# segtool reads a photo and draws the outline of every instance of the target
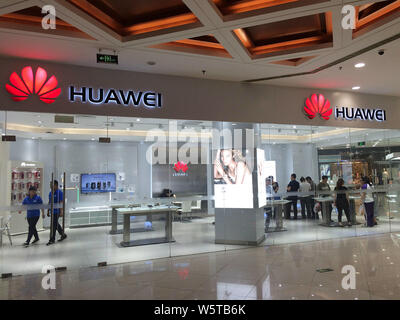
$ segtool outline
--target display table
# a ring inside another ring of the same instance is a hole
[[[116,208],[117,214],[123,215],[123,241],[121,242],[121,246],[126,247],[163,243],[174,242],[172,235],[172,219],[173,213],[177,211],[179,208],[175,206],[160,205],[160,206],[147,207],[125,208]],[[131,220],[131,216],[145,216],[155,214],[159,214],[162,213],[166,213],[165,230],[165,237],[157,238],[135,240],[131,240],[131,231],[130,226]]]
[[[122,234],[123,230],[122,229],[118,230],[118,211],[116,210],[123,208],[135,208],[140,207],[140,205],[132,206],[133,205],[123,204],[118,204],[116,205],[112,205],[109,207],[113,210],[111,210],[111,229],[109,233],[113,235],[114,234]],[[136,229],[131,229],[131,232],[142,232],[153,231],[153,229],[151,228],[134,228]],[[150,214],[147,218],[147,222],[148,221],[152,222],[152,217]]]
[[[266,203],[268,203],[267,207],[272,207],[272,213],[273,211],[274,213],[276,208],[275,220],[275,225],[276,223],[275,229],[267,230],[266,229],[266,233],[273,232],[278,232],[287,231],[287,229],[283,227],[283,219],[282,215],[284,206],[285,205],[291,202],[292,201],[286,200],[270,200]]]
[[[322,204],[321,205],[321,206],[323,218],[322,222],[320,225],[328,227],[335,227],[339,224],[335,222],[331,222],[331,212],[332,208],[331,204],[335,201],[333,197],[315,197],[314,200]]]
[[[361,196],[349,196],[350,218],[352,225],[355,225],[360,224],[362,223],[358,223],[356,217],[356,208],[355,201],[361,199]]]

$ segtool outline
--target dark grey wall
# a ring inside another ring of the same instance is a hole
[[[172,165],[167,165],[157,164],[152,166],[152,177],[153,197],[157,197],[165,188],[170,189],[177,195],[207,195],[207,165],[197,164],[189,164],[189,168],[185,176],[178,175],[174,176],[175,172]]]
[[[59,113],[108,115],[176,119],[227,121],[255,123],[277,123],[322,126],[381,128],[398,128],[398,120],[400,116],[400,98],[396,97],[360,94],[358,93],[270,86],[264,85],[199,79],[93,68],[57,64],[45,62],[11,58],[0,58],[0,110],[12,110]],[[31,65],[35,70],[39,66],[45,67],[49,76],[54,74],[58,78],[62,93],[55,103],[48,105],[39,101],[34,95],[24,102],[13,102],[4,87],[8,81],[10,74],[15,71],[19,73],[26,65]],[[68,89],[70,85],[109,89],[108,88],[145,91],[150,90],[162,93],[164,103],[162,108],[152,109],[147,109],[143,107],[126,107],[113,104],[103,105],[76,102],[72,103],[68,101]],[[366,121],[352,121],[338,120],[333,117],[328,121],[317,118],[310,120],[304,116],[303,107],[306,99],[313,93],[322,93],[331,101],[332,106],[355,106],[373,108],[382,108],[386,110],[388,121],[381,123]]]

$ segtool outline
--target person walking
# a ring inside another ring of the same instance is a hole
[[[58,222],[59,218],[63,216],[64,212],[63,213],[63,208],[53,208],[53,225],[51,229],[50,239],[47,245],[51,245],[55,243],[56,231],[61,235],[61,238],[57,241],[62,241],[67,238],[67,236],[61,226]],[[54,187],[52,183],[50,183],[50,188],[51,190],[49,194],[49,205],[51,202],[53,196],[53,201],[54,205],[59,204],[63,202],[63,197],[64,197],[63,193],[58,187],[58,181],[54,179]],[[48,209],[47,217],[48,216],[50,216],[50,209]],[[54,195],[52,191],[52,190],[54,190]]]
[[[348,190],[344,185],[344,180],[341,178],[339,178],[336,185],[335,189],[336,193],[335,194],[335,201],[334,203],[337,209],[338,213],[338,222],[340,226],[343,226],[342,221],[342,214],[344,210],[346,217],[348,224],[348,226],[351,226],[350,211],[349,200],[347,190]]]
[[[289,219],[290,219],[291,206],[292,207],[293,206],[294,217],[292,218],[297,221],[297,206],[298,196],[296,195],[292,195],[294,196],[289,196],[288,195],[287,200],[291,201],[291,202],[287,204],[285,212],[286,217],[284,218]],[[294,172],[291,176],[291,180],[288,185],[287,188],[287,192],[290,193],[297,193],[300,187],[299,183],[296,179],[296,175]]]
[[[32,245],[40,240],[37,232],[36,225],[40,217],[40,209],[37,208],[27,209],[27,221],[29,226],[28,230],[28,234],[26,242],[22,245],[28,247],[32,238],[33,237]],[[43,204],[41,197],[37,195],[37,189],[32,185],[29,189],[29,195],[23,200],[22,204],[27,206],[38,205]],[[44,212],[42,208],[42,216],[44,219]]]
[[[311,190],[311,186],[306,180],[304,177],[300,177],[300,187],[299,191],[303,194],[300,197],[301,209],[302,219],[311,218],[311,210],[309,198],[309,193]],[[307,217],[306,214],[306,209],[307,211]]]

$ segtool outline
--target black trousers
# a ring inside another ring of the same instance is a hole
[[[61,226],[58,222],[60,215],[55,213],[53,215],[53,226],[52,231],[50,235],[50,241],[55,241],[56,233],[57,230],[58,232],[61,236],[64,235],[64,232]]]
[[[33,235],[36,241],[37,240],[39,239],[38,233],[36,227],[36,225],[40,217],[39,216],[37,217],[33,217],[27,218],[28,223],[29,227],[28,234],[27,242],[29,243],[31,240]]]
[[[298,213],[297,209],[297,205],[298,197],[296,196],[292,196],[287,198],[287,200],[291,201],[291,203],[288,203],[285,207],[285,217],[286,219],[290,219],[291,213],[291,208],[293,205],[294,219],[297,219],[297,213]]]
[[[307,212],[307,218],[309,218],[309,220],[312,216],[311,204],[311,200],[310,197],[302,197],[301,199],[300,197],[301,209],[301,213],[303,218],[306,218],[306,210]]]
[[[342,200],[340,199],[336,201],[336,207],[338,211],[338,222],[342,222],[342,215],[344,209],[344,211],[346,216],[347,222],[351,223],[350,216],[350,212],[349,203],[347,199]]]

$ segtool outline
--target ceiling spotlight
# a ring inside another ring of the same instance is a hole
[[[91,138],[91,141],[95,141],[95,138]]]
[[[67,138],[63,138],[64,141],[68,139]]]
[[[293,129],[296,129],[297,128],[295,124],[293,127]]]
[[[356,86],[352,87],[352,90],[359,90],[360,88],[360,86]]]
[[[140,122],[140,119],[138,118],[135,120],[138,122]]]
[[[129,127],[125,129],[128,131],[131,129]]]
[[[365,67],[366,64],[362,62],[358,63],[353,66],[356,68],[361,68]]]

